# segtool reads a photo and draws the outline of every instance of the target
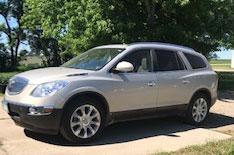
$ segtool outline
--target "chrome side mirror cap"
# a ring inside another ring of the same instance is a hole
[[[122,72],[132,72],[134,70],[134,66],[130,63],[126,61],[121,61],[123,62],[119,62],[116,67],[115,70],[115,71]]]

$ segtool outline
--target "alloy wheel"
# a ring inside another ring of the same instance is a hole
[[[93,136],[94,135],[95,135],[99,128],[101,123],[101,117],[99,112],[94,106],[87,104],[86,104],[77,108],[73,113],[70,120],[70,126],[72,131],[74,135],[80,138],[85,139]]]
[[[208,110],[208,108],[206,100],[203,98],[198,98],[195,102],[192,108],[192,116],[195,122],[196,121],[198,123],[204,120],[206,117]]]

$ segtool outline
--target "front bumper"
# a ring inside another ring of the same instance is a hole
[[[17,125],[18,125],[26,129],[37,132],[49,134],[57,134],[59,131],[62,114],[62,109],[52,109],[50,113],[43,114],[37,113],[30,113],[30,108],[39,109],[41,110],[44,107],[34,107],[26,105],[20,104],[11,103],[4,100],[3,103],[3,107],[6,107],[3,109],[5,109]]]

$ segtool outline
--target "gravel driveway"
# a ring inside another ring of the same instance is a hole
[[[219,140],[229,138],[231,136],[221,133],[230,130],[234,130],[234,92],[226,92],[224,93],[220,93],[220,98],[211,110],[211,113],[204,125],[199,128],[185,124],[177,117],[154,119],[137,121],[133,121],[115,124],[108,127],[104,132],[103,136],[99,138],[99,140],[85,146],[73,145],[69,144],[61,136],[52,136],[34,133],[23,129],[14,125],[13,121],[0,109],[0,155],[10,154],[8,155],[39,154],[54,154],[58,155],[63,154],[77,154],[81,155],[83,154],[87,155],[92,154],[132,154],[136,155],[149,154],[162,151],[174,151],[187,146],[199,144],[203,144],[209,141]]]

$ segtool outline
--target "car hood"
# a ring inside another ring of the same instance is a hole
[[[59,67],[48,67],[50,68],[37,69],[29,71],[24,72],[16,75],[16,76],[25,78],[29,80],[29,84],[39,84],[52,81],[61,80],[68,78],[72,76],[86,75],[91,72],[95,72],[94,71],[78,69],[71,68]]]

